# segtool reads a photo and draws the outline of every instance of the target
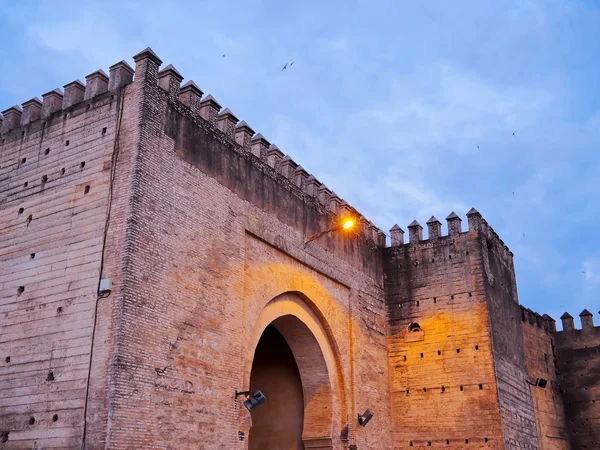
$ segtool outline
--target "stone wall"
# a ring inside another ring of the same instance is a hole
[[[17,107],[4,111],[0,149],[0,211],[2,226],[0,242],[0,446],[4,449],[43,448],[77,448],[81,445],[99,278],[102,262],[115,134],[123,98],[121,85],[131,80],[131,74],[119,64],[111,72],[111,90],[107,92],[109,79],[99,71],[87,77],[87,86],[77,81],[66,85],[64,94],[58,89],[45,94],[43,104],[36,99],[23,104],[23,112]],[[122,68],[130,75],[116,82]]]
[[[527,366],[527,370],[535,414],[539,446],[540,450],[560,449],[567,450],[571,449],[570,439],[568,434],[563,401],[557,373],[557,356],[555,344],[555,324],[553,319],[548,316],[543,317],[530,310],[521,307],[521,317]]]
[[[114,192],[130,191],[117,197],[129,205],[128,218],[111,233],[106,248],[119,249],[118,241],[125,236],[124,263],[105,269],[113,279],[114,309],[107,308],[103,320],[114,325],[115,348],[94,356],[94,367],[109,367],[109,378],[99,379],[91,386],[91,395],[97,392],[96,411],[102,411],[101,397],[107,393],[108,427],[105,441],[113,449],[144,448],[197,448],[200,442],[210,448],[245,448],[251,420],[235,392],[248,388],[254,349],[269,314],[294,314],[310,325],[331,376],[333,419],[328,436],[312,433],[320,424],[309,421],[305,431],[305,443],[316,448],[344,448],[353,443],[362,448],[387,449],[391,447],[382,272],[376,230],[363,220],[356,236],[332,233],[306,245],[306,237],[331,226],[344,205],[335,197],[319,197],[314,181],[297,169],[289,173],[290,160],[273,162],[265,152],[265,138],[236,142],[235,130],[218,119],[214,99],[201,103],[181,94],[191,94],[179,85],[181,78],[172,66],[158,73],[159,59],[147,50],[136,57],[136,81],[127,88],[122,139],[132,158]],[[355,417],[369,407],[376,415],[367,428],[358,429]],[[91,445],[103,448],[99,436]]]
[[[503,438],[494,368],[482,255],[479,234],[474,230],[462,234],[459,218],[453,213],[447,220],[451,235],[440,237],[441,225],[434,217],[428,221],[430,239],[423,241],[420,224],[413,222],[409,228],[411,236],[409,244],[403,245],[402,235],[397,240],[393,229],[393,247],[386,249],[385,260],[386,299],[390,331],[389,359],[394,448],[425,448],[429,447],[460,448],[503,448]]]
[[[600,448],[600,327],[594,327],[592,314],[585,309],[580,315],[582,324],[582,329],[575,329],[572,317],[566,313],[562,316],[563,326],[563,331],[556,333],[555,343],[556,347],[558,364],[558,378],[562,391],[569,434],[573,449],[591,449]]]

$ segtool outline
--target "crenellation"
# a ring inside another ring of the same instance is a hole
[[[107,91],[109,78],[104,71],[100,69],[86,76],[86,83],[84,97],[84,101],[92,98]]]
[[[575,330],[574,322],[573,317],[567,312],[566,312],[559,318],[561,319],[563,331],[571,331]]]
[[[308,176],[306,184],[306,192],[309,196],[314,197],[316,197],[318,193],[318,189],[321,184],[312,174]]]
[[[252,154],[258,158],[266,160],[266,157],[268,149],[271,144],[261,133],[257,133],[250,141],[250,150]]]
[[[183,81],[183,77],[171,63],[164,68],[158,72],[158,86],[160,87],[168,93],[170,97],[175,99],[179,97],[181,81]]]
[[[50,116],[56,112],[62,109],[63,101],[64,97],[63,92],[57,88],[42,95],[42,106],[41,117],[46,118]]]
[[[462,232],[461,224],[462,220],[455,212],[451,212],[451,214],[446,217],[447,224],[448,228],[448,236],[456,236]]]
[[[251,140],[255,133],[253,129],[243,120],[236,125],[235,130],[235,141],[240,147],[245,148],[249,148]]]
[[[280,166],[282,175],[289,180],[293,182],[295,181],[295,171],[298,165],[289,155],[285,155],[282,160]]]
[[[270,144],[267,154],[267,164],[274,169],[279,172],[281,163],[285,154],[274,144]]]
[[[83,101],[85,93],[85,86],[80,80],[76,80],[63,86],[64,92],[62,107],[63,110],[68,108]]]
[[[221,106],[212,95],[209,94],[201,100],[200,105],[200,109],[199,113],[201,117],[211,123],[215,123],[219,112],[221,110]]]
[[[235,128],[239,120],[227,107],[218,113],[217,119],[217,126],[221,131],[232,139],[236,138],[235,137]]]
[[[318,188],[317,191],[318,199],[319,203],[323,205],[327,205],[331,196],[332,192],[325,184],[321,184]]]
[[[22,110],[19,105],[16,105],[3,111],[2,110],[3,119],[3,123],[1,133],[5,134],[14,129],[19,127],[21,122]]]
[[[36,96],[32,99],[27,101],[22,104],[22,114],[20,124],[21,127],[29,124],[40,119],[42,110],[42,103]]]
[[[179,91],[179,101],[185,105],[196,114],[199,114],[200,110],[200,105],[203,94],[202,90],[191,80],[182,85]]]
[[[582,330],[586,331],[588,330],[592,330],[596,327],[594,327],[593,315],[589,310],[585,309],[579,314],[582,328]]]
[[[423,228],[416,219],[408,225],[409,233],[409,243],[412,244],[416,244],[423,240]]]
[[[300,165],[298,165],[295,170],[294,173],[294,181],[295,185],[299,187],[300,189],[305,190],[307,181],[309,175],[307,171]]]
[[[426,223],[426,224],[428,228],[428,240],[440,238],[442,234],[442,225],[440,221],[434,216],[432,216]]]
[[[109,79],[108,90],[111,91],[118,89],[133,82],[134,70],[126,61],[123,60],[117,63],[116,63],[109,67]]]
[[[328,203],[327,207],[329,211],[335,214],[337,213],[340,208],[342,201],[337,195],[336,193],[332,191],[330,197],[329,195]]]
[[[394,247],[404,245],[404,237],[405,233],[403,229],[397,224],[396,224],[390,229],[391,241],[391,246]]]

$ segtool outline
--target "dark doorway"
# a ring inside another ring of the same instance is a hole
[[[284,338],[275,327],[269,325],[265,330],[256,348],[251,374],[250,385],[251,390],[261,390],[267,398],[267,402],[256,409],[252,414],[252,426],[249,436],[249,450],[304,450],[302,438],[304,415],[304,406],[302,385],[300,375],[293,354]]]

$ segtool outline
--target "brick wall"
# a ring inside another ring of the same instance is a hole
[[[109,366],[110,380],[108,388],[98,379],[98,404],[105,394],[108,401],[108,429],[106,440],[111,449],[150,448],[245,448],[250,422],[248,413],[234,397],[235,391],[246,388],[250,379],[246,370],[254,350],[248,346],[265,309],[274,298],[289,291],[283,310],[305,314],[319,341],[334,387],[331,443],[336,450],[357,442],[360,448],[387,449],[391,446],[381,266],[376,243],[363,237],[345,238],[336,233],[304,246],[305,237],[330,226],[332,216],[300,187],[268,166],[264,159],[244,151],[229,137],[185,107],[171,93],[156,86],[156,61],[146,58],[137,61],[135,82],[128,88],[124,113],[138,129],[123,134],[131,149],[129,214],[109,241],[109,249],[125,234],[124,273],[115,277],[115,309],[107,308],[108,321],[114,323],[115,353],[108,349],[97,361],[98,366]],[[355,415],[369,407],[376,415],[367,428],[357,429]]]
[[[521,307],[521,316],[528,375],[532,378],[531,383],[538,379],[546,380],[547,384],[544,388],[531,384],[530,388],[534,406],[539,446],[540,450],[551,449],[571,449],[567,428],[562,397],[558,382],[557,375],[555,343],[555,325],[553,320],[547,316],[543,317]]]
[[[581,329],[564,330],[556,334],[555,342],[557,354],[559,381],[562,391],[569,434],[573,449],[593,449],[600,448],[600,327],[594,327],[593,322],[589,323]],[[590,322],[593,317],[586,317]]]
[[[111,161],[121,90],[105,93],[3,134],[0,146],[0,211],[2,226],[0,242],[0,430],[8,440],[0,446],[7,449],[40,448],[77,448],[82,441],[83,415],[90,358],[91,342],[107,208]]]
[[[390,332],[389,359],[390,366],[391,402],[394,436],[394,448],[425,448],[429,447],[462,448],[504,448],[494,370],[487,304],[478,234],[474,232],[441,237],[386,249],[385,281]],[[411,324],[418,324],[420,331],[410,331]]]

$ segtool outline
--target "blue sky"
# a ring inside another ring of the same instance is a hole
[[[207,0],[167,2],[149,1],[57,1],[1,2],[0,13],[0,110],[41,94],[124,59],[132,64],[131,56],[147,46],[190,79],[266,137],[384,230],[418,219],[424,227],[431,214],[442,220],[454,209],[462,218],[472,205],[480,211],[515,254],[520,303],[558,318],[566,309],[575,317],[585,306],[597,315],[600,304],[600,247],[596,228],[600,222],[600,2],[593,0],[397,1],[233,1]],[[295,65],[281,73],[284,63],[293,61]]]

